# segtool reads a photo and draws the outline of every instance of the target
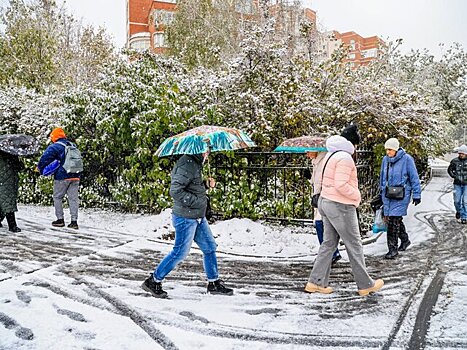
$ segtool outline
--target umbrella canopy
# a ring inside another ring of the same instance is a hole
[[[299,137],[285,140],[274,150],[274,152],[295,153],[318,152],[326,152],[327,150],[325,146],[326,138],[321,136],[303,136]]]
[[[205,125],[184,132],[166,139],[160,146],[156,152],[157,156],[161,157],[180,154],[200,154],[208,151],[208,149],[213,152],[234,150],[257,146],[255,144],[248,135],[239,129]]]
[[[38,153],[40,149],[40,145],[36,138],[28,135],[20,134],[8,134],[4,135],[0,135],[0,151],[17,156],[26,156],[33,155]]]

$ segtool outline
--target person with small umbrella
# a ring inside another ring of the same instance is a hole
[[[39,151],[40,145],[38,141],[33,136],[22,134],[6,134],[0,136],[0,227],[2,227],[1,223],[6,216],[10,232],[21,232],[16,223],[15,213],[17,210],[17,202],[19,187],[19,173],[24,167],[18,156],[29,156],[35,154]]]
[[[172,213],[172,223],[175,229],[175,241],[172,250],[158,265],[153,273],[142,283],[141,287],[157,298],[168,298],[168,293],[162,289],[162,283],[165,277],[180,263],[187,257],[193,242],[196,242],[203,254],[203,264],[207,279],[207,293],[222,295],[233,295],[233,289],[227,287],[219,277],[216,253],[217,246],[206,218],[207,200],[206,187],[202,177],[202,169],[207,160],[211,150],[215,151],[230,150],[255,146],[252,140],[245,134],[237,129],[212,126],[201,126],[165,140],[156,152],[157,156],[167,156],[177,154],[183,154],[176,163],[171,174],[170,194],[174,202]],[[215,181],[209,176],[208,183],[209,188],[215,188]]]
[[[1,151],[0,152],[0,227],[2,227],[1,223],[5,216],[7,220],[9,231],[16,233],[22,231],[17,225],[15,216],[15,212],[18,211],[17,206],[17,201],[19,190],[19,171],[23,170],[23,165],[18,156]]]

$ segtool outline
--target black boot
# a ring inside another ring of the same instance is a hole
[[[393,259],[398,255],[398,251],[396,250],[391,250],[383,257],[386,259]]]
[[[75,230],[79,229],[79,227],[77,223],[77,221],[71,221],[71,223],[67,226],[68,228],[77,229]]]
[[[401,242],[400,247],[399,245],[398,251],[405,251],[411,243],[410,240],[408,240],[404,242]]]
[[[166,292],[162,289],[162,285],[161,282],[158,282],[154,281],[153,274],[152,274],[142,283],[141,287],[146,291],[152,294],[154,297],[159,298],[167,298],[168,296],[167,292]]]
[[[0,211],[0,228],[3,227],[2,222],[4,218],[4,216]]]
[[[65,225],[64,219],[57,219],[57,220],[52,222],[52,226],[57,227],[64,227]]]
[[[225,287],[222,280],[216,280],[216,281],[208,283],[207,292],[211,294],[229,295],[229,296],[233,295],[233,289],[232,289]]]
[[[9,231],[17,233],[17,232],[21,232],[21,229],[17,227],[14,211],[6,214],[6,218],[8,223]]]

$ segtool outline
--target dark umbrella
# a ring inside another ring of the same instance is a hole
[[[40,147],[40,143],[33,137],[28,135],[20,134],[8,134],[6,135],[0,135],[0,151],[13,155],[18,156],[26,156],[33,155],[39,153]]]

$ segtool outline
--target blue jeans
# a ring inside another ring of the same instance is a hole
[[[458,185],[454,184],[454,203],[456,211],[456,212],[460,213],[461,219],[467,219],[467,185]]]
[[[204,257],[203,262],[208,281],[214,281],[218,279],[218,272],[216,252],[217,245],[213,237],[208,223],[205,217],[201,219],[195,219],[180,217],[172,214],[172,223],[175,229],[175,242],[172,250],[160,263],[154,272],[154,278],[157,282],[161,282],[177,265],[185,259],[189,252],[193,241],[195,241],[203,253]]]
[[[316,220],[315,222],[315,226],[319,243],[321,245],[323,241],[324,237],[324,228],[323,221],[321,220]],[[333,255],[333,258],[340,256],[339,250],[337,248]]]

